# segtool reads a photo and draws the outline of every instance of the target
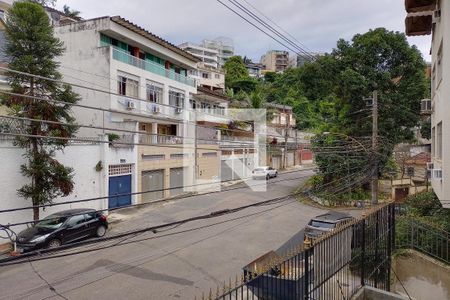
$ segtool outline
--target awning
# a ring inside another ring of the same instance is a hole
[[[408,13],[418,12],[431,11],[435,10],[436,4],[436,0],[405,0],[405,8]]]
[[[433,19],[431,10],[430,12],[410,13],[408,14],[405,20],[405,32],[407,36],[412,36],[427,35],[431,34],[432,28],[432,23]]]

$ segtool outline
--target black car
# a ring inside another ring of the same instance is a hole
[[[17,237],[16,245],[19,252],[25,252],[35,250],[42,248],[53,248],[88,237],[95,236],[100,237],[104,236],[108,227],[108,223],[105,215],[92,209],[72,209],[59,212],[48,216],[36,224],[32,227],[22,231]]]

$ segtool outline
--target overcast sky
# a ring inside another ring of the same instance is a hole
[[[255,61],[259,61],[260,56],[269,49],[284,49],[284,48],[234,14],[215,0],[57,0],[57,8],[61,10],[65,3],[73,9],[81,11],[82,18],[92,18],[102,16],[120,15],[177,45],[187,41],[198,43],[205,38],[212,39],[219,36],[225,36],[234,39],[236,54],[249,56]],[[246,0],[283,28],[309,49],[313,51],[328,52],[336,45],[336,41],[340,38],[349,39],[356,33],[363,33],[372,28],[385,27],[390,30],[404,32],[404,19],[406,14],[403,0],[250,0]],[[409,42],[416,45],[421,50],[425,59],[429,62],[430,36],[409,38]],[[229,5],[228,0],[221,0]],[[243,5],[245,0],[239,0]]]

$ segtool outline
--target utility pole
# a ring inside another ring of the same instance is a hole
[[[373,124],[372,133],[372,143],[373,167],[372,171],[371,190],[372,197],[371,202],[373,204],[378,204],[378,92],[376,88],[373,92],[372,115],[372,126]]]
[[[286,112],[286,105],[284,105],[285,121],[285,138],[283,156],[283,169],[285,169],[287,164],[287,150],[288,132],[288,122],[290,122],[289,116]]]

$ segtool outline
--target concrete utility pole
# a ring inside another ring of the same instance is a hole
[[[287,149],[288,135],[288,122],[290,122],[289,116],[286,112],[286,105],[284,105],[285,121],[285,140],[284,144],[283,161],[283,169],[285,169],[287,164],[287,153],[288,147]]]
[[[377,204],[378,202],[378,153],[378,96],[378,91],[375,89],[373,92],[372,115],[373,124],[372,133],[373,167],[372,173],[371,188],[371,192],[372,196],[371,201],[372,204]]]

